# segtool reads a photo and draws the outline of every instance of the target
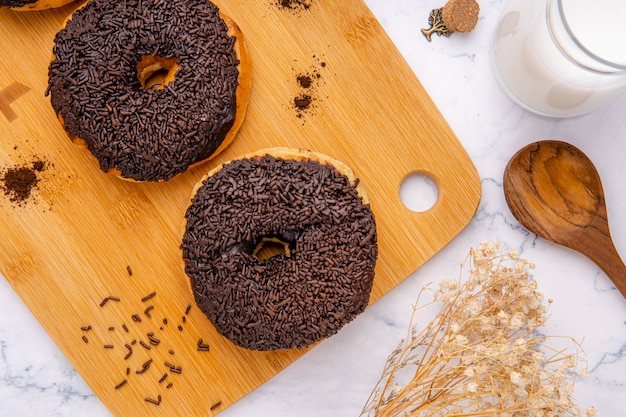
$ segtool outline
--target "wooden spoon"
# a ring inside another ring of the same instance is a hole
[[[561,141],[546,140],[533,143],[523,148],[512,157],[505,170],[503,187],[506,200],[513,214],[523,226],[532,232],[548,240],[578,251],[591,259],[605,272],[626,298],[626,267],[614,245],[610,234],[603,190],[599,175],[593,164],[585,154],[574,146]]]

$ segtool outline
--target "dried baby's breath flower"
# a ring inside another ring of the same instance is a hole
[[[562,338],[572,343],[575,352],[551,348],[547,343],[552,337],[542,336],[537,330],[547,321],[543,296],[537,289],[537,283],[528,276],[534,265],[521,258],[516,250],[502,255],[500,243],[480,242],[477,248],[471,250],[461,270],[468,269],[468,277],[442,281],[436,290],[429,285],[423,288],[413,309],[408,335],[388,358],[380,380],[371,395],[361,415],[369,417],[404,416],[428,417],[461,416],[594,416],[594,407],[583,411],[571,400],[575,378],[588,372],[584,367],[579,371],[582,354],[579,344],[571,338]],[[420,301],[425,292],[431,292],[435,301],[441,303],[441,308],[434,319],[418,333],[416,323],[417,314],[424,306]]]

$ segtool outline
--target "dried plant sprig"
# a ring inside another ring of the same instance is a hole
[[[583,352],[578,342],[570,338],[563,338],[572,344],[575,351],[553,349],[545,342],[555,338],[541,335],[538,330],[546,321],[546,308],[542,295],[537,289],[537,282],[531,279],[528,271],[535,266],[523,259],[514,251],[503,254],[499,243],[481,242],[476,249],[472,249],[464,262],[458,279],[441,281],[437,290],[428,285],[422,289],[413,308],[408,334],[388,358],[380,379],[364,408],[361,416],[374,417],[401,416],[435,417],[496,415],[501,417],[546,416],[595,416],[594,407],[583,411],[573,402],[572,394],[576,377],[585,374]],[[419,332],[416,324],[418,311],[433,303],[442,303],[441,308],[432,321]],[[426,291],[433,292],[433,301],[423,304],[421,299]],[[466,265],[470,271],[466,280],[461,279]]]

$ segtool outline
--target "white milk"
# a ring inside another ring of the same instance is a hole
[[[502,87],[513,100],[526,109],[545,116],[564,117],[586,114],[606,104],[621,94],[626,88],[626,24],[626,0],[511,0],[505,10],[496,34],[493,53],[495,72]]]

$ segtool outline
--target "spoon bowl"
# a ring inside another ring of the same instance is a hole
[[[626,267],[614,245],[610,233],[603,189],[599,175],[591,160],[581,151],[569,143],[553,140],[545,140],[530,144],[520,150],[511,158],[505,170],[503,184],[506,201],[511,211],[521,224],[533,233],[548,240],[575,250],[585,255],[597,264],[609,277],[624,296],[626,296]]]

